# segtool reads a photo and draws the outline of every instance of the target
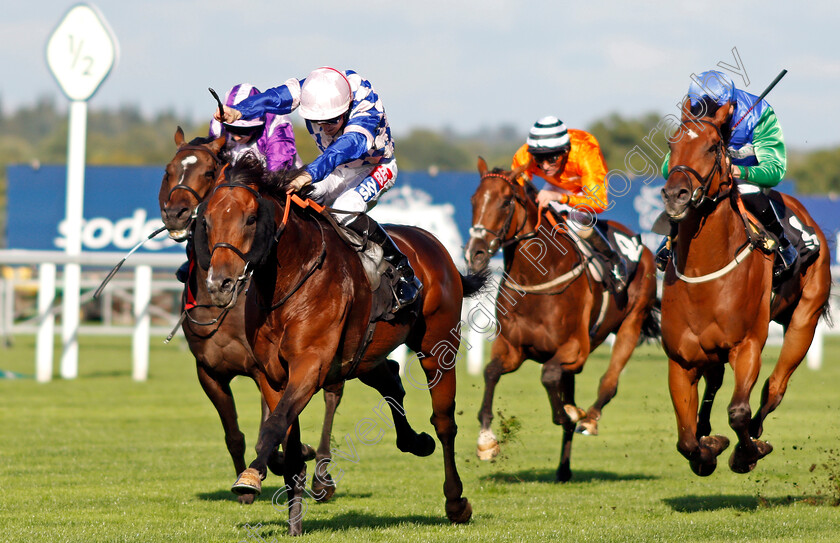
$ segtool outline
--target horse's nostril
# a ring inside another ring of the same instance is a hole
[[[179,219],[184,219],[190,212],[189,208],[185,207],[180,209],[177,215],[178,220]]]
[[[226,279],[221,282],[220,290],[223,292],[228,292],[232,290],[233,284],[233,280],[229,278]]]

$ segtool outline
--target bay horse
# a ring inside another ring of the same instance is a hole
[[[499,332],[492,345],[491,359],[484,372],[485,393],[478,417],[481,424],[477,452],[480,459],[489,460],[499,453],[499,443],[491,429],[494,391],[501,375],[516,371],[527,358],[542,364],[541,380],[548,394],[553,422],[564,429],[560,462],[556,474],[557,481],[566,482],[572,477],[570,465],[572,439],[576,431],[596,435],[602,408],[616,395],[620,373],[642,337],[657,338],[659,328],[655,308],[656,279],[652,253],[645,247],[641,252],[637,271],[622,296],[613,296],[598,282],[589,277],[586,260],[577,248],[565,224],[546,228],[546,210],[538,207],[530,191],[516,181],[526,166],[513,171],[488,170],[485,160],[478,158],[479,185],[471,200],[473,209],[471,236],[464,250],[469,267],[474,272],[485,269],[491,256],[502,248],[505,272],[495,305]],[[616,334],[608,369],[601,378],[595,403],[585,412],[575,405],[575,375],[581,372],[590,354],[611,332]],[[533,247],[540,247],[540,259],[535,258]],[[629,230],[611,222],[626,234],[632,235]]]
[[[686,99],[681,124],[669,141],[671,152],[666,183],[661,192],[666,214],[677,227],[673,256],[665,272],[662,294],[662,343],[669,360],[669,388],[677,419],[678,433],[677,447],[696,475],[708,476],[716,469],[717,457],[730,443],[724,435],[710,435],[709,415],[714,397],[723,380],[726,362],[732,367],[735,383],[728,409],[729,424],[739,439],[728,462],[733,472],[744,473],[751,471],[759,460],[773,450],[771,444],[761,440],[764,420],[781,402],[791,376],[808,351],[820,316],[826,316],[831,282],[829,249],[824,235],[801,204],[790,195],[771,194],[796,213],[801,222],[814,229],[820,245],[815,261],[773,289],[773,258],[756,247],[748,235],[739,207],[740,198],[725,159],[726,149],[722,131],[729,109],[728,103],[704,118],[694,117]],[[759,375],[761,358],[771,319],[784,327],[784,339],[779,359],[762,390],[759,411],[752,416],[749,397]],[[698,406],[698,381],[702,375],[707,381],[702,405]]]
[[[254,380],[261,392],[262,421],[279,400],[279,393],[270,387],[245,337],[244,297],[231,307],[221,311],[210,302],[206,287],[206,271],[199,266],[191,266],[191,279],[185,287],[185,296],[182,302],[183,319],[181,326],[191,352],[195,358],[199,382],[218,413],[225,435],[225,442],[237,475],[245,469],[245,437],[239,428],[236,408],[230,385],[231,380],[237,376],[247,376]],[[161,216],[171,238],[177,241],[186,241],[191,234],[195,210],[215,185],[226,162],[222,154],[225,138],[196,138],[187,143],[182,129],[178,126],[174,138],[178,150],[166,167],[159,193]],[[316,455],[317,460],[330,458],[330,438],[333,419],[343,391],[341,385],[324,391],[326,413],[320,442]],[[313,481],[313,495],[320,501],[325,501],[333,495],[335,487],[328,473]],[[271,468],[277,475],[282,474],[282,453],[272,456]],[[251,504],[254,495],[241,495],[238,501]],[[307,456],[313,454],[307,449]]]
[[[456,468],[454,445],[457,428],[455,421],[456,368],[460,340],[462,298],[478,292],[486,278],[482,275],[461,276],[443,245],[428,232],[411,226],[387,226],[388,231],[407,258],[425,287],[417,301],[388,321],[380,321],[369,327],[372,299],[371,287],[355,249],[345,242],[324,215],[297,205],[286,194],[286,185],[294,176],[282,171],[266,177],[259,163],[240,159],[231,171],[229,182],[219,184],[205,202],[196,227],[196,251],[208,267],[207,289],[213,302],[221,308],[237,302],[240,283],[252,276],[246,299],[246,335],[260,367],[272,386],[283,389],[282,397],[261,428],[256,459],[240,475],[232,490],[238,493],[259,493],[271,452],[285,441],[285,473],[291,535],[301,534],[301,506],[306,467],[300,456],[298,417],[317,390],[357,377],[377,390],[388,401],[395,419],[398,449],[423,457],[434,452],[434,441],[427,433],[416,434],[406,421],[402,403],[405,393],[386,356],[403,342],[418,355],[432,400],[432,421],[443,450],[445,510],[451,523],[466,523],[473,513]]]

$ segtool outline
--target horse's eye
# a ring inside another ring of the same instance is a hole
[[[210,171],[206,171],[204,175],[206,179],[211,180],[215,179],[214,178],[214,172]]]
[[[257,220],[256,216],[252,215],[250,216],[249,216],[246,222],[247,225],[251,225],[255,224],[256,220]]]

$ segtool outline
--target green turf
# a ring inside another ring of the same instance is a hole
[[[605,410],[598,437],[575,436],[572,482],[554,484],[561,431],[550,423],[548,401],[539,381],[539,366],[528,361],[519,372],[501,378],[495,405],[514,430],[497,461],[479,463],[473,452],[478,429],[476,417],[484,380],[459,373],[457,453],[465,491],[475,510],[471,524],[454,527],[445,521],[440,449],[428,458],[413,458],[395,450],[393,430],[386,427],[382,443],[363,445],[354,434],[355,422],[372,416],[379,397],[356,381],[349,384],[335,423],[334,444],[347,452],[347,436],[354,442],[359,460],[335,459],[342,475],[335,499],[326,505],[308,502],[303,521],[304,541],[501,541],[626,542],[840,541],[840,446],[836,424],[840,411],[839,340],[833,339],[826,344],[825,368],[817,373],[802,366],[794,376],[784,402],[765,424],[765,436],[776,449],[749,475],[736,475],[727,468],[728,450],[712,477],[697,478],[677,451],[675,422],[667,390],[665,359],[656,347],[641,347],[625,370],[618,395]],[[80,350],[80,378],[73,381],[0,380],[0,541],[156,542],[269,541],[286,537],[286,515],[272,507],[271,496],[282,486],[281,479],[270,475],[259,500],[249,507],[238,504],[228,489],[234,478],[218,418],[196,381],[191,354],[182,346],[152,340],[150,380],[142,384],[130,380],[130,342],[122,339],[82,338]],[[233,383],[251,461],[259,413],[258,394],[249,380],[239,379]],[[33,374],[33,339],[20,337],[2,355],[0,369]],[[578,404],[587,408],[606,363],[606,350],[600,348],[578,379]],[[432,433],[428,392],[408,388],[407,411],[415,428]],[[729,373],[714,410],[713,429],[734,438],[725,420],[732,379]],[[314,444],[324,407],[319,395],[303,416],[303,438]],[[776,350],[767,348],[762,383],[775,359]]]

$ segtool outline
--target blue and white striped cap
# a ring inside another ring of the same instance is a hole
[[[570,138],[565,124],[557,118],[553,116],[547,116],[538,120],[530,130],[527,140],[528,149],[532,153],[548,153],[557,151],[570,145]]]
[[[708,96],[720,106],[728,102],[732,101],[735,88],[734,83],[731,78],[721,72],[714,70],[710,70],[700,74],[699,76],[692,76],[692,80],[687,93],[692,106],[696,106],[699,101],[705,96]]]

